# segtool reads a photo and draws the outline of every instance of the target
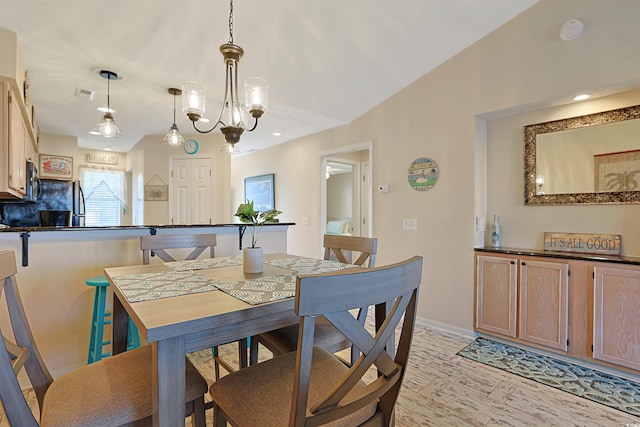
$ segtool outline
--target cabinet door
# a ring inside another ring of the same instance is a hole
[[[25,194],[26,182],[25,129],[20,110],[14,95],[10,92],[9,101],[9,130],[8,134],[9,174],[9,178],[8,182],[10,187],[22,194]]]
[[[640,270],[630,268],[596,267],[594,269],[595,282],[594,287],[594,339],[593,358],[634,369],[640,370]]]
[[[516,337],[517,279],[517,263],[515,259],[503,257],[477,256],[476,302],[476,328],[514,338]]]
[[[519,339],[565,351],[567,350],[568,310],[568,264],[533,260],[521,260],[520,265]]]

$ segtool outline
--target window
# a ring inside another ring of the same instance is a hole
[[[127,198],[125,172],[121,170],[89,167],[80,167],[79,174],[85,197],[85,226],[119,226],[121,222],[121,216],[122,210],[126,210],[127,206],[126,202]]]

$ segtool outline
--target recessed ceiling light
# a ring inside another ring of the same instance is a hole
[[[580,101],[588,99],[591,96],[587,94],[581,94],[574,97],[573,100],[578,101]]]
[[[271,135],[276,136],[281,136],[281,133],[279,132],[275,132]]]
[[[210,120],[204,117],[199,117],[201,118],[197,121],[204,123],[209,123],[210,121]]]
[[[103,113],[112,113],[112,114],[116,112],[115,110],[107,107],[97,107],[97,110]]]
[[[100,136],[100,135],[99,131],[95,130],[91,130],[93,131],[89,131],[89,134],[94,135]]]
[[[106,151],[112,151],[112,148],[110,147],[104,147],[103,149]]]

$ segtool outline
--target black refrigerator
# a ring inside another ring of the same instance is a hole
[[[81,227],[85,225],[85,218],[84,195],[79,181],[62,181],[41,179],[41,192],[36,202],[2,203],[2,223],[12,227],[62,226],[72,226]],[[39,211],[48,211],[45,215],[41,215]],[[42,223],[41,216],[47,219]]]

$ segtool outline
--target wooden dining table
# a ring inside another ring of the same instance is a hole
[[[294,312],[295,297],[288,297],[266,302],[248,302],[221,290],[196,291],[167,296],[154,292],[145,293],[148,278],[162,278],[177,273],[167,263],[105,268],[104,272],[113,289],[112,350],[114,354],[126,351],[128,318],[135,323],[142,338],[152,346],[153,360],[153,426],[173,427],[184,424],[185,380],[185,354],[227,343],[296,323],[300,321]],[[234,265],[224,265],[225,260],[237,262],[238,256],[226,259],[216,258],[222,265],[193,271],[201,280],[203,275],[214,284],[269,280],[295,282],[296,272],[273,264],[302,261],[310,259],[287,254],[265,254],[264,271],[257,274],[245,274],[241,263]],[[133,286],[133,291],[128,283],[132,283],[139,279]],[[315,260],[319,263],[328,261]],[[346,268],[350,266],[342,264]]]

